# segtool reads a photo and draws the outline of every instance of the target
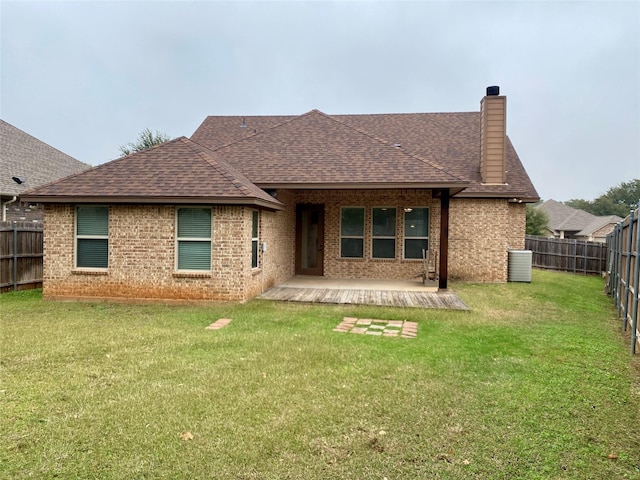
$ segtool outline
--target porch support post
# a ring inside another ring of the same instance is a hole
[[[439,267],[439,289],[447,289],[448,275],[448,252],[449,230],[449,213],[450,193],[450,189],[442,189],[440,196],[440,244]]]

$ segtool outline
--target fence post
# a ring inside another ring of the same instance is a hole
[[[18,260],[17,243],[17,222],[14,221],[13,224],[13,290],[17,292],[17,270],[18,272],[17,265]]]
[[[618,313],[618,318],[620,318],[620,309],[622,305],[622,272],[621,274],[622,266],[622,239],[624,232],[624,222],[618,224],[618,231],[616,237],[616,248],[617,252],[616,259],[616,263],[618,266],[616,273],[616,305]]]
[[[631,353],[635,354],[636,349],[637,337],[638,304],[640,297],[640,222],[640,215],[635,218],[636,226],[636,242],[635,249],[633,253],[635,257],[634,284],[633,290],[634,292],[632,308],[631,327]],[[630,231],[633,232],[633,222],[630,222]],[[640,214],[640,202],[638,202],[638,211]],[[630,245],[630,252],[631,250],[631,243]]]
[[[629,298],[631,283],[631,262],[632,244],[633,234],[634,212],[632,208],[629,215],[629,230],[628,243],[626,255],[626,261],[625,276],[626,278],[624,294],[624,304],[622,309],[624,317],[623,322],[623,330],[626,331],[628,323],[629,311]]]

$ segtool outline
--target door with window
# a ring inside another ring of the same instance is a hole
[[[296,209],[296,274],[301,275],[323,275],[324,239],[324,205],[297,204]]]

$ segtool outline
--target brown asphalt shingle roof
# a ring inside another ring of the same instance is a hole
[[[464,188],[467,182],[448,171],[434,161],[421,158],[314,109],[313,111],[286,121],[276,126],[215,150],[220,155],[250,178],[252,182],[262,186],[283,185],[309,186],[313,185],[390,184],[422,184],[431,186],[446,185]]]
[[[192,203],[227,203],[252,204],[275,209],[282,209],[282,204],[252,183],[243,175],[213,152],[185,137],[180,137],[155,147],[103,164],[81,174],[69,177],[28,192],[24,197],[34,201],[56,201],[126,203],[156,203],[163,202]]]
[[[507,183],[503,185],[483,185],[480,178],[480,112],[359,115],[330,115],[314,110],[299,116],[237,116],[207,117],[190,139],[183,137],[154,148],[107,163],[84,173],[29,192],[29,198],[35,201],[101,201],[113,203],[154,202],[252,203],[270,208],[281,208],[281,204],[260,188],[449,188],[460,196],[481,197],[515,197],[527,201],[538,201],[538,195],[515,151],[507,137]]]
[[[509,139],[506,145],[506,185],[483,185],[480,176],[480,112],[338,115],[328,116],[316,110],[301,116],[247,117],[207,117],[191,138],[218,151],[256,183],[267,184],[306,182],[305,178],[318,182],[319,178],[337,183],[356,181],[376,182],[382,176],[390,182],[389,176],[403,182],[443,182],[444,175],[469,184],[458,196],[515,196],[527,201],[537,201],[539,197]],[[388,146],[400,144],[400,148],[389,158],[389,150],[372,150],[372,138]],[[420,160],[428,166],[417,172],[415,160]],[[351,131],[338,126],[351,126]],[[327,164],[327,169],[322,172],[322,164]],[[321,122],[321,118],[334,120]],[[246,128],[240,127],[244,119]],[[313,117],[300,122],[303,117]]]

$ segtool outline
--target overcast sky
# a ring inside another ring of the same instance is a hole
[[[640,1],[556,2],[425,1],[421,2],[294,2],[130,1],[37,2],[0,0],[1,36],[0,118],[81,161],[95,165],[119,157],[119,146],[135,140],[144,127],[174,136],[190,136],[207,115],[246,115],[301,114],[315,108],[329,114],[476,111],[488,85],[499,85],[507,100],[507,132],[541,197],[563,201],[574,198],[595,199],[611,187],[640,176]]]

